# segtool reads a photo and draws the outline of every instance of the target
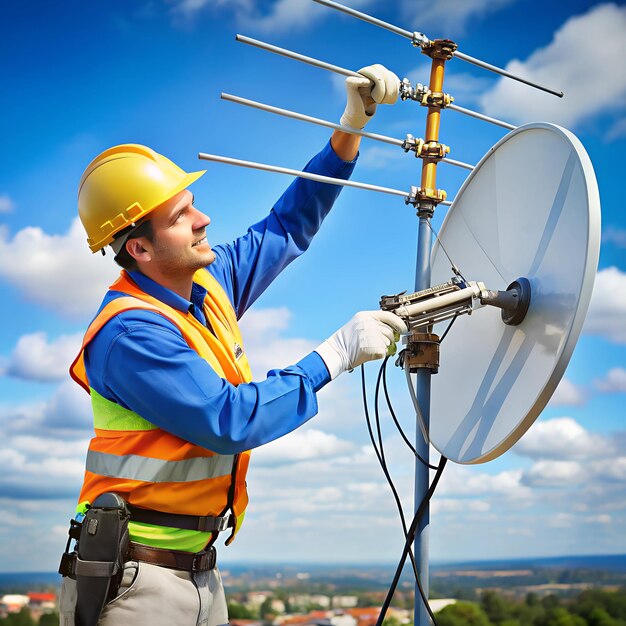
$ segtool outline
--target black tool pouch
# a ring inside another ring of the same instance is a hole
[[[98,496],[86,513],[82,522],[76,550],[71,554],[63,556],[61,573],[76,578],[77,585],[76,626],[95,626],[106,602],[115,597],[123,575],[124,562],[129,546],[128,524],[129,516],[125,501],[115,493],[105,493]]]

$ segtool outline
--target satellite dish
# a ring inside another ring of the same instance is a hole
[[[508,134],[487,153],[462,185],[438,235],[442,244],[467,279],[482,281],[491,289],[504,290],[520,276],[530,280],[531,302],[525,318],[518,326],[504,325],[499,309],[485,306],[472,315],[458,317],[442,345],[440,373],[432,378],[432,404],[434,411],[430,426],[430,439],[436,449],[449,459],[462,464],[482,463],[494,459],[510,448],[528,429],[546,405],[562,377],[579,336],[590,300],[598,261],[600,237],[600,200],[595,174],[588,155],[579,140],[569,131],[548,123],[535,123],[522,126]],[[432,282],[446,282],[450,277],[450,264],[438,242],[432,251]],[[434,329],[443,333],[443,323]]]

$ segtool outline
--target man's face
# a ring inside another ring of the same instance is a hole
[[[212,263],[215,259],[215,255],[206,239],[206,228],[210,223],[210,218],[198,210],[193,205],[193,196],[189,190],[184,190],[150,214],[150,219],[152,223],[153,241],[144,244],[150,255],[154,267],[163,274],[174,277],[187,275]]]

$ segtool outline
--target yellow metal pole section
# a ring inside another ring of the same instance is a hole
[[[438,143],[441,111],[440,107],[432,106],[428,108],[426,123],[425,142],[433,141]],[[445,59],[437,58],[432,58],[432,62],[429,86],[431,93],[438,93],[443,91],[443,87],[445,64]],[[429,189],[436,190],[436,174],[437,160],[424,159],[423,161],[421,185],[422,189]]]

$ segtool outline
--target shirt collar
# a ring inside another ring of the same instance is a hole
[[[200,285],[194,282],[192,286],[191,301],[182,297],[171,290],[156,282],[139,271],[130,271],[129,274],[132,279],[145,293],[182,312],[193,312],[194,305],[202,311],[203,303],[207,293],[206,289]]]

